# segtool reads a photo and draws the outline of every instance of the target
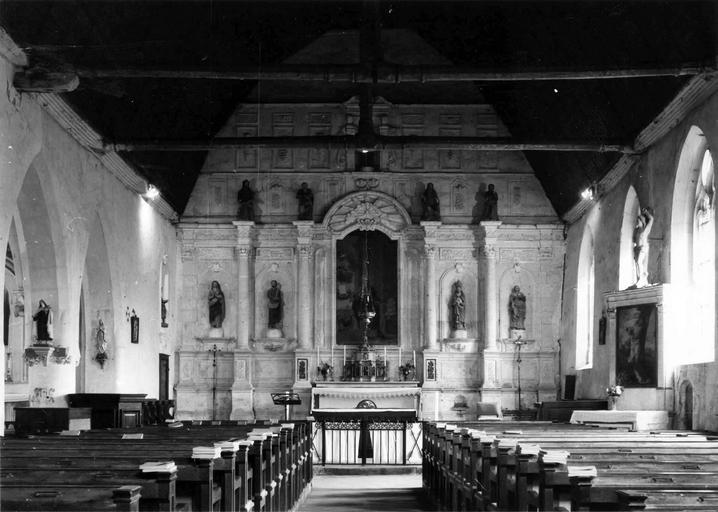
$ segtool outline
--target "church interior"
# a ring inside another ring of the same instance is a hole
[[[692,506],[718,503],[718,485],[703,482],[718,451],[711,438],[718,430],[714,139],[718,145],[718,12],[713,1],[546,2],[424,1],[42,1],[0,0],[0,167],[0,239],[5,247],[2,383],[2,456],[6,465],[39,446],[27,444],[42,433],[56,441],[40,468],[61,467],[63,450],[99,450],[118,436],[136,435],[132,462],[175,458],[160,451],[222,440],[237,464],[229,476],[219,470],[219,452],[160,469],[178,494],[150,500],[147,487],[108,494],[111,510],[302,510],[319,466],[418,466],[425,491],[446,510],[620,510],[641,489],[644,506],[678,506],[646,492],[700,492]],[[583,453],[585,443],[614,443],[604,450],[662,453],[667,435],[678,450],[706,454],[700,477],[679,472],[649,489],[622,483],[614,493],[584,492],[598,473],[601,484],[620,476],[575,469],[552,449]],[[23,482],[0,479],[4,510],[48,509],[41,490],[21,509]],[[180,490],[188,466],[211,476],[183,505]],[[482,445],[536,461],[534,475],[481,451]],[[286,449],[285,476],[273,477],[263,454]],[[529,446],[499,437],[514,430],[535,441]],[[549,467],[567,478],[549,494]],[[128,489],[137,477],[128,474],[115,480]],[[536,498],[525,487],[535,476]]]

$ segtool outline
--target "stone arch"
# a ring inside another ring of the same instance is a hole
[[[692,238],[693,214],[694,206],[693,201],[696,183],[700,173],[702,157],[707,147],[706,138],[702,130],[696,126],[691,126],[685,139],[681,150],[675,176],[672,201],[671,216],[671,282],[677,284],[688,282],[692,277],[689,266],[677,263],[692,261]]]
[[[411,219],[405,208],[394,198],[386,193],[374,191],[361,191],[352,193],[337,201],[328,211],[322,224],[337,240],[343,238],[349,233],[356,230],[377,230],[381,231],[393,240],[399,238],[404,229],[411,225]]]
[[[618,289],[622,290],[627,288],[636,282],[637,278],[635,269],[633,249],[633,233],[640,208],[639,200],[636,192],[632,184],[628,189],[625,198],[619,245],[619,278]]]
[[[25,309],[25,290],[29,285],[25,270],[27,266],[27,255],[25,250],[21,250],[25,245],[21,230],[17,223],[17,215],[12,215],[5,250],[6,261],[4,275],[4,288],[6,305],[8,310],[3,326],[8,344],[5,349],[5,375],[9,375],[13,383],[26,382],[27,376],[26,367],[23,358],[24,348],[30,344],[32,314],[30,305]]]
[[[576,293],[576,352],[575,357],[576,369],[582,369],[591,368],[593,364],[595,303],[595,281],[594,238],[593,231],[588,223],[586,223],[583,234],[579,251]]]
[[[714,315],[701,315],[697,312],[701,305],[696,278],[701,281],[712,279],[715,290],[715,271],[709,276],[709,272],[701,272],[699,276],[694,276],[694,236],[696,232],[696,195],[701,176],[704,159],[709,149],[705,135],[701,128],[694,125],[689,129],[680,152],[674,182],[670,226],[670,278],[676,298],[674,314],[679,318],[692,319],[687,324],[689,329],[705,328],[707,321],[715,322]],[[682,346],[683,350],[675,346],[666,347],[667,353],[676,355],[676,363],[693,363],[713,361],[715,356],[715,323],[708,329],[709,335],[704,335],[700,332],[686,332],[686,338],[692,341],[689,347]]]
[[[85,340],[84,347],[78,347],[82,352],[78,372],[82,372],[82,377],[78,380],[85,383],[85,388],[100,392],[115,392],[117,382],[117,366],[114,362],[116,354],[117,340],[115,333],[115,325],[113,301],[114,297],[107,244],[103,224],[99,214],[95,216],[90,228],[80,293],[78,300],[83,301],[84,325],[80,325],[80,338]],[[97,354],[96,339],[100,318],[104,324],[106,341],[108,342],[107,354],[108,358],[102,367],[95,358]]]
[[[31,317],[40,299],[45,300],[55,311],[55,323],[59,322],[58,311],[61,307],[58,282],[58,265],[48,203],[45,196],[39,175],[32,165],[27,171],[17,199],[18,214],[26,242],[25,246],[27,258],[27,275],[30,285],[25,291],[26,308]]]

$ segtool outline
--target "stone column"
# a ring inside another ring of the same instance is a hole
[[[311,237],[313,226],[313,221],[296,221],[293,223],[297,229],[298,278],[297,308],[298,322],[298,347],[301,349],[311,349],[312,345],[313,304],[311,259],[312,255]]]
[[[251,221],[234,221],[233,223],[237,229],[238,284],[237,305],[237,346],[238,350],[249,350],[249,345],[250,327],[253,316],[250,310],[251,301],[249,283],[249,261],[251,249],[251,233],[255,223]]]
[[[425,304],[426,310],[426,331],[425,349],[437,349],[437,313],[436,308],[437,304],[435,274],[436,247],[429,245],[425,246],[426,272],[426,278],[427,278],[425,290],[426,296]]]
[[[496,265],[495,247],[491,246],[484,246],[485,272],[485,288],[484,292],[485,298],[485,319],[484,346],[486,350],[497,350],[497,310]]]

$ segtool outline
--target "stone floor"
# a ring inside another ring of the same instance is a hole
[[[401,511],[411,512],[428,511],[435,510],[423,496],[421,486],[421,473],[411,474],[368,474],[346,475],[324,474],[315,475],[312,484],[312,491],[305,503],[299,507],[299,512],[360,511]]]

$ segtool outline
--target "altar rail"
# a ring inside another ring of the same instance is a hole
[[[364,465],[400,465],[421,463],[422,451],[422,424],[416,420],[415,416],[366,416],[371,410],[358,410],[353,413],[341,416],[334,414],[325,415],[314,410],[316,421],[314,425],[313,444],[314,462],[323,464]]]

